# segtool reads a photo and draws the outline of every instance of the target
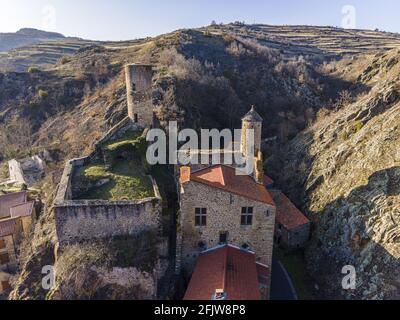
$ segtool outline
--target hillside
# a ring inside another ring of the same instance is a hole
[[[399,299],[400,235],[399,221],[400,205],[400,156],[398,148],[400,141],[400,89],[399,85],[400,65],[400,50],[394,50],[387,53],[354,61],[345,75],[355,77],[360,84],[370,87],[369,93],[359,96],[356,101],[319,120],[311,127],[300,134],[286,146],[280,158],[279,172],[275,172],[281,186],[287,190],[309,214],[315,225],[312,241],[307,253],[308,268],[319,281],[324,296],[362,299]],[[354,265],[357,272],[357,289],[350,292],[341,291],[340,283],[342,276],[339,270],[346,265]]]
[[[89,154],[96,140],[126,115],[126,99],[123,66],[127,63],[152,63],[156,69],[154,97],[159,106],[157,114],[164,121],[178,119],[185,127],[202,128],[237,128],[243,115],[253,103],[265,121],[263,136],[275,138],[276,143],[266,149],[267,158],[266,169],[316,223],[308,253],[310,270],[322,290],[316,293],[320,297],[345,297],[346,293],[340,292],[337,285],[342,264],[355,264],[362,283],[354,296],[358,298],[384,298],[376,295],[379,287],[384,297],[395,297],[398,284],[392,278],[398,268],[398,194],[398,152],[394,149],[398,142],[398,90],[400,36],[396,34],[361,30],[346,30],[328,27],[276,26],[229,24],[191,30],[182,30],[152,38],[116,43],[93,42],[76,39],[63,39],[22,47],[9,52],[6,58],[0,57],[0,69],[8,60],[8,71],[0,74],[0,161],[28,154],[42,148],[49,150],[55,161],[49,166],[45,182],[44,197],[50,204],[54,187],[58,182],[65,159]],[[28,252],[13,298],[45,298],[43,291],[27,290],[40,280],[31,275],[35,263],[50,262],[54,243],[51,210],[42,219],[31,242],[33,252]]]

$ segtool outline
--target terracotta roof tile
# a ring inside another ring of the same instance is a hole
[[[280,191],[276,190],[270,190],[273,197],[274,201],[276,205],[276,221],[284,226],[286,229],[291,230],[295,229],[301,226],[310,222],[308,218]]]
[[[265,203],[270,205],[274,205],[274,202],[269,192],[263,185],[256,183],[254,179],[247,175],[237,175],[234,168],[224,165],[216,165],[194,172],[190,173],[190,179],[187,179],[187,171],[183,172],[185,176],[180,179],[182,184],[190,181],[194,181],[200,183],[232,193],[252,200]]]
[[[0,196],[0,219],[9,217],[11,216],[10,211],[11,208],[20,204],[26,203],[27,199],[27,191],[22,191],[24,192],[12,193]]]
[[[205,252],[199,256],[196,266],[184,298],[184,300],[211,300],[216,291],[221,289],[226,295],[226,300],[260,300],[261,298],[259,287],[259,277],[254,253],[248,252],[232,246],[223,246]]]

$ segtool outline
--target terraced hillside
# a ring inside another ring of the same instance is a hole
[[[259,25],[242,26],[234,25],[225,25],[208,28],[214,32],[232,32],[241,34],[246,37],[253,38],[265,45],[284,50],[292,54],[333,55],[338,55],[369,53],[396,48],[400,46],[400,35],[395,33],[366,30],[345,29],[326,26],[281,26]]]

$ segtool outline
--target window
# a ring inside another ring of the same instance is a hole
[[[0,265],[7,264],[10,262],[8,253],[2,253],[4,254],[0,254]]]
[[[222,232],[224,233],[220,233],[220,244],[227,244],[228,240],[228,233],[226,232]]]
[[[2,249],[6,248],[6,244],[4,239],[0,239],[0,249]]]
[[[196,208],[195,211],[195,225],[198,226],[206,226],[207,222],[207,209],[205,208]]]
[[[137,123],[138,123],[138,115],[136,112],[134,115],[134,122]]]
[[[241,219],[241,225],[243,226],[247,226],[252,225],[253,219],[253,207],[244,207],[242,208]]]

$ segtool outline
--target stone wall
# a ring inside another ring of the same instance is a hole
[[[63,175],[59,185],[54,205],[55,220],[58,239],[61,244],[65,242],[72,242],[90,239],[122,235],[136,235],[142,231],[156,228],[158,231],[161,227],[161,222],[162,200],[155,180],[151,176],[155,197],[131,201],[120,201],[114,202],[103,200],[73,200],[72,190],[72,186],[74,171],[90,162],[91,157],[85,157],[68,161],[65,167]]]
[[[2,265],[0,265],[0,270],[4,271],[8,271],[13,270],[17,266],[18,262],[15,250],[15,245],[14,240],[12,235],[8,235],[10,236],[0,237],[0,240],[4,240],[5,244],[5,248],[1,249],[0,250],[0,254],[8,254],[9,262],[9,263]]]
[[[310,232],[310,223],[309,223],[292,230],[288,230],[284,227],[277,224],[275,228],[275,240],[281,247],[290,248],[298,248],[303,247],[305,243],[309,240]]]
[[[9,173],[10,181],[12,181],[18,184],[27,184],[24,175],[21,165],[17,160],[13,159],[8,162],[9,169]]]
[[[60,243],[67,242],[72,242],[97,238],[103,238],[122,235],[135,235],[145,230],[152,229],[160,229],[161,199],[152,198],[138,201],[130,201],[112,202],[99,200],[87,201],[67,201],[62,204],[55,207],[55,215],[57,236]]]
[[[228,232],[228,243],[240,247],[245,244],[249,245],[249,249],[256,253],[257,261],[269,266],[271,266],[275,220],[275,207],[264,203],[258,202],[198,183],[194,182],[187,182],[181,194],[181,210],[179,219],[177,243],[177,272],[181,267],[189,273],[193,268],[196,260],[199,254],[206,249],[219,245],[219,237],[221,232]],[[241,211],[242,207],[254,207],[253,226],[241,226]],[[195,208],[207,208],[207,226],[203,227],[195,227]],[[201,248],[199,245],[200,241],[204,243],[205,247]]]

